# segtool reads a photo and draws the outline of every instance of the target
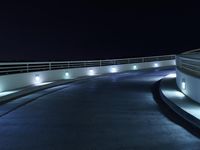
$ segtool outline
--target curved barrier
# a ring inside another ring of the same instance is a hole
[[[200,48],[196,49],[194,49],[181,53],[185,55],[187,54],[191,54],[198,53],[200,50]]]
[[[146,62],[159,61],[170,60],[175,59],[175,55],[164,55],[162,56],[143,57],[137,58],[132,58],[118,59],[100,60],[80,61],[60,61],[54,62],[56,61],[48,62],[20,62],[12,63],[14,62],[8,63],[0,63],[0,74],[8,74],[19,73],[30,72],[41,71],[52,70],[65,69],[78,68],[93,67],[97,67],[115,65],[129,64],[136,63],[142,63]]]
[[[58,80],[68,79],[72,79],[83,76],[92,76],[104,74],[109,73],[113,73],[134,70],[152,68],[160,67],[169,66],[175,65],[175,55],[166,55],[164,56],[157,56],[147,57],[135,58],[117,59],[103,60],[81,61],[70,61],[48,62],[27,62],[5,63],[0,63],[0,92],[19,88],[31,85],[36,84]]]
[[[178,55],[176,57],[177,70],[176,68],[177,77],[176,81],[179,88],[183,93],[195,101],[200,103],[200,91],[199,93],[200,85],[200,53],[197,53],[195,50],[195,53],[190,53]]]

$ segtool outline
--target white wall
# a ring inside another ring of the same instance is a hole
[[[200,103],[200,79],[191,75],[185,73],[178,69],[176,69],[176,75],[177,73],[176,81],[177,85],[182,92],[189,97],[195,101],[199,103]],[[182,82],[185,82],[185,90],[182,86]]]
[[[175,60],[166,60],[164,61],[151,62],[139,63],[132,64],[116,65],[111,66],[93,67],[84,68],[64,69],[58,70],[44,71],[27,73],[23,73],[7,75],[0,76],[0,92],[4,91],[11,90],[27,86],[31,85],[35,83],[35,77],[38,76],[42,79],[41,80],[42,82],[55,81],[53,80],[69,79],[73,79],[82,76],[87,76],[89,71],[89,70],[93,70],[95,74],[95,75],[99,75],[107,73],[111,73],[111,68],[116,68],[117,72],[121,72],[125,71],[134,70],[132,66],[136,65],[138,70],[141,69],[151,68],[155,67],[155,64],[159,65],[156,67],[160,67],[169,66],[175,65]],[[69,73],[69,77],[66,77],[65,73],[67,72]]]

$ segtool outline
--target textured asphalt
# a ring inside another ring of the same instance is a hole
[[[58,87],[53,93],[53,89],[45,90],[35,93],[38,97],[33,99],[34,95],[30,95],[4,105],[0,106],[0,112],[6,112],[0,118],[0,150],[138,150],[142,149],[153,150],[179,150],[200,150],[200,140],[180,126],[170,121],[160,112],[159,108],[154,99],[151,92],[152,85],[162,77],[170,72],[169,70],[150,70],[148,71],[139,71],[108,75],[94,78],[69,84],[60,88]],[[32,99],[31,101],[25,102],[28,99]]]

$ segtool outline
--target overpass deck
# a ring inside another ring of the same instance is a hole
[[[153,97],[151,90],[153,84],[167,74],[172,70],[163,70],[153,69],[144,71],[133,71],[122,73],[112,74],[91,78],[87,80],[82,80],[64,85],[50,88],[28,95],[0,106],[0,112],[4,112],[0,119],[0,134],[1,138],[0,143],[0,149],[4,150],[17,149],[23,150],[32,149],[42,150],[46,149],[51,150],[55,149],[92,150],[113,150],[120,149],[124,150],[137,149],[160,149],[164,150],[175,149],[199,149],[200,145],[199,139],[185,130],[185,129],[167,119],[161,112]]]

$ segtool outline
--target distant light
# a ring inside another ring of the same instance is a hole
[[[176,78],[176,73],[171,73],[165,76],[167,78]]]
[[[35,78],[35,84],[40,84],[41,83],[41,79],[39,75],[36,75]]]
[[[137,66],[135,64],[133,67],[133,70],[137,70]]]
[[[65,72],[65,79],[70,79],[70,73],[69,72]]]
[[[69,77],[69,73],[67,71],[65,74],[66,77]]]
[[[182,89],[185,90],[186,89],[186,85],[185,80],[182,80],[181,85]]]
[[[88,75],[90,76],[94,76],[95,75],[95,71],[91,69],[91,70],[88,71]]]
[[[112,67],[110,71],[112,73],[116,73],[117,72],[117,68],[116,67]]]
[[[158,63],[154,63],[154,67],[158,67],[159,66]]]

